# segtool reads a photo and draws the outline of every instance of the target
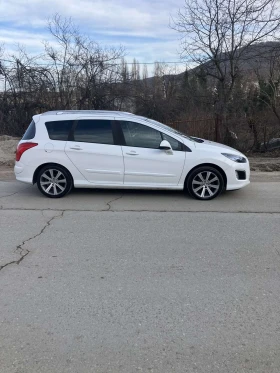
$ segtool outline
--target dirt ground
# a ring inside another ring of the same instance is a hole
[[[0,136],[0,166],[4,166],[11,167],[14,165],[15,155],[17,145],[20,139],[18,138],[13,137],[5,135],[1,135],[3,136]]]
[[[255,157],[251,158],[249,157],[251,171],[266,172],[271,172],[280,171],[280,156],[279,158],[259,157]]]

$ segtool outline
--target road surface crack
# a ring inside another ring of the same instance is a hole
[[[110,200],[110,201],[106,203],[108,207],[108,209],[104,211],[114,211],[112,210],[111,210],[111,206],[112,208],[111,203],[112,203],[122,198],[124,196],[122,195],[118,197],[113,199],[114,200]]]
[[[19,245],[17,246],[15,251],[13,252],[20,256],[20,258],[7,263],[1,266],[0,267],[0,271],[6,267],[10,265],[15,264],[19,265],[23,260],[30,252],[31,251],[26,248],[24,248],[24,245],[28,242],[38,237],[43,234],[46,228],[51,225],[52,221],[58,218],[62,218],[64,214],[65,210],[64,210],[58,215],[56,215],[49,219],[44,226],[40,231],[40,232],[25,240]]]

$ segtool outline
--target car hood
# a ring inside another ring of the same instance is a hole
[[[236,154],[244,156],[242,153],[235,149],[226,145],[211,141],[202,139],[200,139],[204,141],[201,143],[196,142],[194,146],[198,149],[205,149],[210,147],[214,147],[218,150],[217,151],[225,152],[229,152],[233,154]]]

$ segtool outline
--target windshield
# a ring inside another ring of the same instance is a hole
[[[195,140],[194,139],[179,131],[171,127],[159,122],[152,119],[146,119],[145,117],[146,121],[150,122],[154,124],[175,134],[177,134],[185,138],[186,138],[191,141],[195,142]]]

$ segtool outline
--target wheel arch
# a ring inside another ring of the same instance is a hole
[[[72,180],[72,184],[74,181],[73,177],[70,171],[64,166],[58,163],[52,162],[47,162],[43,164],[42,164],[39,166],[38,166],[33,175],[33,179],[32,182],[34,185],[37,181],[37,178],[39,173],[41,169],[47,166],[59,166],[61,168],[65,169],[69,174]]]
[[[186,188],[187,182],[190,174],[196,169],[201,168],[199,167],[204,167],[206,166],[211,167],[219,171],[221,174],[223,178],[224,183],[224,187],[226,190],[227,182],[227,178],[226,174],[223,169],[215,164],[209,163],[202,163],[192,168],[188,173],[185,178],[184,184],[184,188]]]

